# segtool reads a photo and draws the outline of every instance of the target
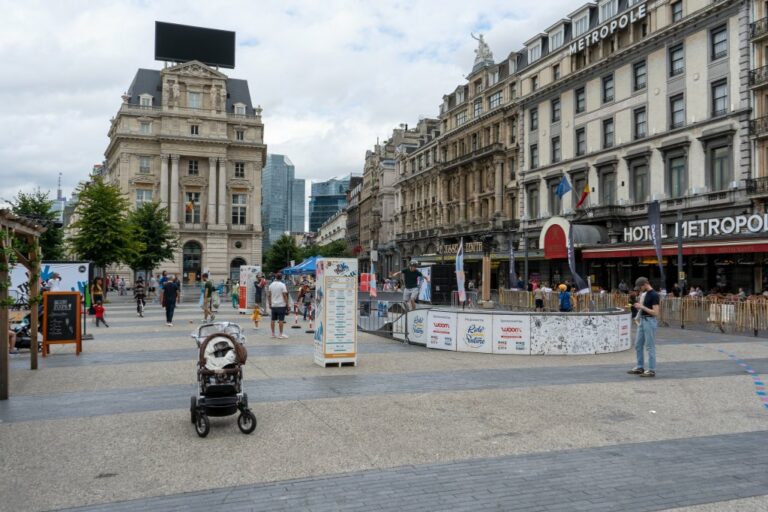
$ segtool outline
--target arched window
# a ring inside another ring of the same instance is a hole
[[[243,265],[247,265],[247,262],[243,258],[237,257],[232,260],[230,264],[230,278],[233,284],[239,282],[240,268]]]
[[[202,258],[202,246],[197,242],[191,241],[184,244],[183,249],[183,281],[187,283],[199,281],[200,277]]]

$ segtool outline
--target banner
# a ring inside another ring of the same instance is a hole
[[[494,354],[530,354],[530,341],[531,333],[529,315],[495,315],[493,318],[493,348],[492,350]]]
[[[455,268],[457,282],[458,298],[460,304],[466,302],[465,279],[463,264],[464,251],[463,242],[463,238],[461,238],[458,250],[456,255]]]
[[[666,286],[665,274],[662,259],[662,242],[660,204],[658,201],[652,201],[648,207],[648,221],[650,238],[654,246],[660,271],[661,281],[660,288],[665,288]]]
[[[419,278],[419,291],[418,300],[424,302],[431,302],[431,267],[418,267],[418,270],[428,279]]]
[[[510,240],[509,257],[509,289],[517,289],[518,278],[515,269],[515,262],[514,243]]]
[[[456,313],[428,310],[428,316],[427,347],[441,350],[456,351],[457,347],[456,339],[457,317]]]
[[[258,274],[261,273],[261,267],[256,265],[241,265],[239,277],[239,304],[238,313],[246,313],[251,311],[255,305],[255,298],[256,294],[255,285]],[[266,288],[262,293],[266,295]]]
[[[575,250],[573,238],[573,224],[569,224],[568,241],[567,247],[568,255],[568,265],[578,291],[588,289],[588,285],[576,271],[575,254]]]
[[[82,295],[89,286],[90,266],[90,262],[81,262],[65,263],[47,262],[43,261],[40,265],[40,279],[45,282],[52,278],[54,273],[59,273],[61,280],[60,287],[60,291],[79,291]],[[22,265],[18,264],[11,268],[11,290],[15,290],[21,297],[28,297],[28,285],[27,269]]]
[[[461,313],[458,315],[457,342],[457,350],[463,352],[469,352],[492,353],[492,329],[493,315],[483,315],[465,314]]]
[[[370,297],[375,298],[377,297],[377,284],[375,266],[375,262],[371,261],[370,275],[369,290]]]

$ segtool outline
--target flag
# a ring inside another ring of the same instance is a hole
[[[465,279],[463,263],[464,252],[463,245],[463,238],[462,236],[456,256],[455,269],[457,280],[458,298],[460,303],[466,302],[466,294],[464,285],[465,283]]]
[[[370,275],[369,286],[369,293],[370,297],[377,297],[377,286],[375,269],[375,265],[373,261],[371,263]]]
[[[572,190],[569,182],[566,176],[563,175],[557,187],[556,194],[561,200],[564,195]]]
[[[569,226],[567,250],[569,268],[578,291],[581,291],[588,288],[587,283],[583,279],[576,271],[575,254],[575,250],[573,236],[573,226],[571,223]]]
[[[661,287],[665,287],[665,274],[662,262],[662,250],[661,229],[660,204],[657,200],[651,202],[648,207],[648,222],[651,240],[653,243],[660,271],[661,281]]]
[[[515,264],[514,243],[511,240],[510,243],[509,266],[509,289],[517,289],[517,284],[518,278],[515,269]]]
[[[585,183],[585,188],[576,206],[576,208],[577,208],[581,207],[585,200],[588,198],[589,194],[589,185]]]

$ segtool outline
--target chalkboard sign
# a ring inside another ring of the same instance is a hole
[[[43,320],[43,355],[49,353],[47,344],[72,343],[77,343],[77,353],[81,352],[81,335],[80,330],[81,296],[79,292],[45,292],[43,296],[44,315]]]

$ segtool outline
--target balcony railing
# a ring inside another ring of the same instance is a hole
[[[768,82],[768,66],[764,66],[759,68],[754,69],[749,71],[749,82],[750,86],[754,86],[761,85]]]
[[[122,111],[141,111],[149,113],[172,112],[177,113],[181,113],[199,116],[217,114],[226,114],[228,118],[239,119],[256,119],[260,117],[254,114],[237,114],[233,112],[220,111],[208,108],[175,107],[166,105],[162,106],[154,105],[140,105],[123,103],[120,109]]]
[[[230,224],[230,229],[234,231],[253,231],[253,224]]]
[[[768,116],[765,116],[751,120],[750,121],[750,134],[754,136],[758,136],[768,134]]]
[[[445,167],[450,167],[482,157],[499,151],[503,151],[503,143],[493,143],[461,156],[455,158],[445,163]]]
[[[746,190],[748,194],[753,195],[764,195],[768,194],[768,177],[757,177],[759,178],[747,179],[746,182]]]
[[[768,34],[768,18],[763,18],[754,22],[750,26],[750,38],[756,38],[761,37]]]

